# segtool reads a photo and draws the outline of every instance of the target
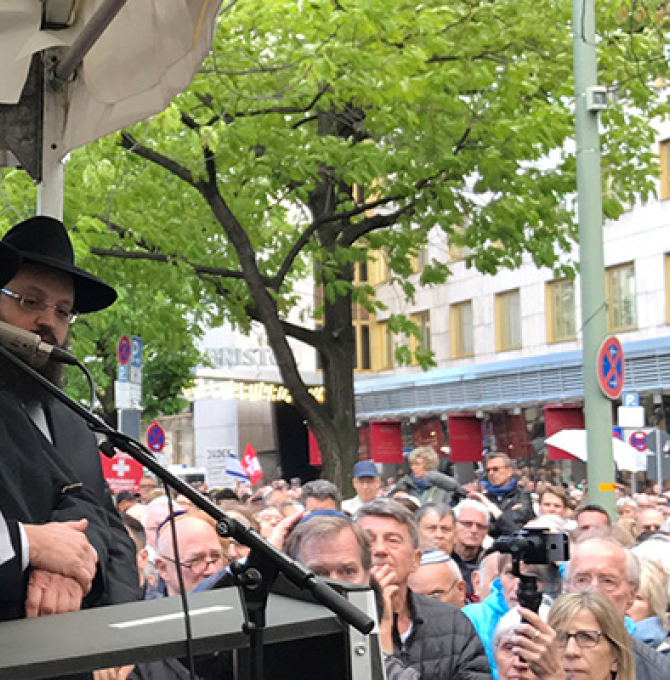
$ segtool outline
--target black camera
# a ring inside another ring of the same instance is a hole
[[[569,557],[568,536],[563,533],[550,533],[543,529],[522,529],[514,534],[497,538],[490,550],[502,553],[508,553],[518,560],[530,564],[540,565],[567,561]]]

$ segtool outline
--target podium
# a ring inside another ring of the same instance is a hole
[[[186,654],[184,619],[180,598],[167,598],[151,601],[144,601],[40,618],[9,621],[0,624],[0,680],[31,680],[108,667],[152,661],[170,657],[184,658]],[[361,677],[350,657],[362,657],[360,639],[352,651],[349,631],[331,611],[320,605],[271,593],[268,603],[265,647],[270,677],[304,678],[313,678],[317,667],[320,680],[354,680]],[[218,652],[230,652],[240,657],[241,679],[245,673],[244,653],[249,647],[248,638],[242,631],[244,616],[237,588],[225,588],[213,591],[189,594],[188,599],[191,619],[194,656]],[[366,666],[372,669],[365,677],[381,677],[377,662],[368,657]],[[318,667],[305,662],[310,655],[319,658]]]

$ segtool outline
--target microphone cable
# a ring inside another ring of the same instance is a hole
[[[179,587],[182,610],[184,617],[185,638],[186,646],[186,655],[190,680],[198,680],[195,674],[195,661],[193,647],[193,639],[192,624],[190,612],[184,580],[177,539],[176,519],[181,516],[188,514],[184,511],[175,511],[173,501],[167,484],[163,480],[163,486],[168,502],[169,515],[164,522],[168,522],[170,526],[170,531],[173,545],[174,559]],[[160,535],[160,526],[157,532]],[[160,537],[157,536],[157,543]]]

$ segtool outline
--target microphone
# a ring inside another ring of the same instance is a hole
[[[10,324],[0,321],[0,345],[17,355],[26,359],[38,358],[50,360],[66,364],[75,365],[79,362],[76,357],[69,352],[63,349],[42,341],[41,337],[34,333],[20,329]]]
[[[424,478],[429,484],[451,493],[455,493],[460,495],[467,496],[467,492],[463,488],[455,479],[445,474],[438,471],[429,471],[425,473]]]

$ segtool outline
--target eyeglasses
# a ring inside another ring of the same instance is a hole
[[[556,643],[558,647],[565,648],[572,637],[578,646],[579,647],[585,649],[592,648],[598,645],[603,635],[602,631],[595,631],[581,630],[574,633],[568,633],[565,631],[558,631],[556,635]]]
[[[203,572],[211,565],[222,565],[225,561],[226,565],[229,561],[227,557],[222,553],[214,553],[207,555],[197,556],[185,562],[178,562],[172,558],[162,555],[160,557],[172,563],[191,570],[195,572]]]
[[[618,588],[620,584],[620,581],[612,577],[604,576],[597,576],[593,577],[589,574],[576,574],[570,579],[570,583],[577,589],[583,590],[592,588],[595,580],[596,585],[594,589],[605,592],[612,592]]]
[[[76,313],[71,309],[66,308],[61,305],[53,305],[28,295],[23,295],[2,287],[0,292],[5,295],[17,301],[20,307],[28,313],[36,313],[41,312],[47,309],[53,309],[56,317],[60,322],[67,323],[72,323],[76,318]]]
[[[481,524],[475,521],[457,520],[460,525],[468,529],[476,529],[480,531],[488,531],[488,524]]]

